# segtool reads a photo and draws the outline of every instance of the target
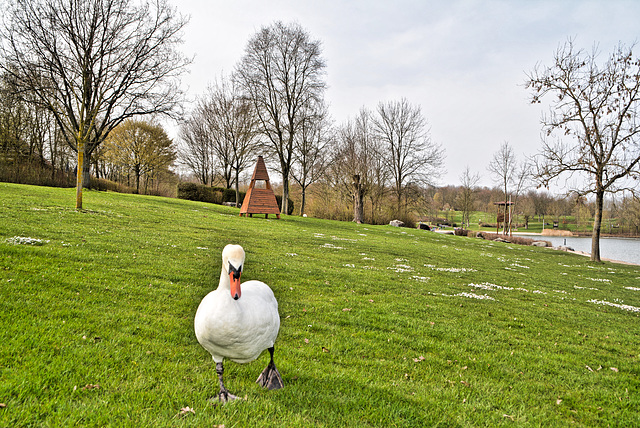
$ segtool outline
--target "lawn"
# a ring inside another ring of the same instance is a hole
[[[606,263],[594,264],[585,257],[537,247],[524,247],[416,230],[285,216],[281,220],[239,217],[237,209],[182,200],[90,191],[84,193],[85,212],[74,211],[75,190],[0,183],[0,426],[143,426],[234,427],[257,426],[289,427],[558,426],[640,426],[640,267]],[[274,355],[286,388],[266,392],[254,382],[268,361],[268,352],[249,365],[225,363],[225,386],[244,399],[222,406],[208,402],[219,390],[213,360],[197,342],[192,327],[198,302],[218,284],[221,249],[228,243],[241,243],[248,254],[242,280],[259,279],[271,285],[280,304],[281,328]]]

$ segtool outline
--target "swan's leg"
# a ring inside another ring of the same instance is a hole
[[[283,387],[283,380],[274,363],[274,348],[272,347],[268,349],[270,356],[270,361],[268,365],[260,375],[256,382],[262,386],[270,390],[279,389]]]
[[[229,392],[225,387],[223,381],[223,376],[224,368],[222,362],[218,362],[216,365],[216,371],[218,375],[220,387],[220,391],[216,399],[222,403],[229,402],[237,398],[237,397]]]

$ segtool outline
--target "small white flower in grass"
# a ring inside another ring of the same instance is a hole
[[[343,265],[344,267],[355,268],[355,265],[353,264],[345,264]]]
[[[423,282],[427,282],[430,278],[428,277],[416,276],[412,276],[411,279],[412,279]]]
[[[195,247],[199,250],[208,250],[208,247]]]
[[[36,238],[15,236],[7,239],[6,242],[13,245],[29,245],[40,246],[50,242],[49,240],[44,240]]]
[[[344,249],[344,247],[334,246],[335,245],[328,243],[323,244],[320,248],[337,249]]]
[[[464,297],[482,300],[490,300],[494,301],[496,300],[492,297],[485,294],[486,295],[478,295],[474,293],[469,293],[464,292],[453,295],[459,297]]]
[[[398,273],[407,272],[411,272],[414,270],[411,266],[405,265],[396,265],[393,267],[389,267],[386,269],[392,270]]]
[[[492,291],[497,290],[513,290],[513,288],[511,287],[506,287],[500,286],[490,283],[485,282],[485,283],[478,284],[472,283],[468,284],[468,286],[476,288],[488,290]]]
[[[290,257],[298,256],[298,254],[294,253],[286,253],[286,256],[292,256]]]
[[[448,268],[438,268],[432,267],[433,270],[436,270],[442,272],[460,273],[469,272],[476,272],[477,270],[469,268],[454,268],[456,267]]]
[[[593,303],[596,304],[609,306],[633,312],[640,312],[640,308],[628,305],[618,304],[610,302],[604,301],[599,301],[595,299],[594,299],[586,301],[589,303]]]
[[[343,238],[338,237],[334,236],[332,236],[330,237],[334,240],[344,241],[353,242],[358,242],[358,240],[357,239]]]
[[[520,265],[516,263],[512,263],[511,266],[521,268],[529,269],[529,267],[528,266]]]
[[[640,291],[640,288],[632,287],[624,287],[627,289],[634,291]]]
[[[585,279],[588,279],[592,281],[599,282],[606,282],[611,283],[611,280],[609,279],[593,278],[585,277]]]

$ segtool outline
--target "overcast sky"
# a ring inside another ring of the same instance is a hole
[[[329,87],[326,96],[333,119],[339,124],[356,115],[361,107],[375,108],[379,102],[407,98],[410,103],[419,105],[430,126],[431,138],[446,149],[445,174],[436,180],[439,185],[460,185],[460,175],[466,165],[482,176],[481,184],[491,186],[495,183],[485,168],[504,140],[512,144],[519,159],[536,152],[540,146],[540,106],[528,104],[528,93],[523,86],[527,73],[537,64],[551,65],[554,51],[571,37],[577,46],[590,51],[597,42],[603,59],[621,42],[628,45],[638,42],[640,30],[640,1],[603,0],[599,1],[504,1],[318,0],[314,1],[300,0],[173,0],[179,12],[191,18],[185,30],[183,50],[188,55],[194,55],[194,61],[183,83],[191,98],[201,94],[220,73],[230,74],[242,56],[247,42],[259,29],[276,21],[297,22],[314,38],[322,42]]]

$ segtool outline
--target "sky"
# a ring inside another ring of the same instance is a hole
[[[640,40],[640,1],[603,0],[597,1],[441,0],[353,0],[173,0],[178,12],[191,18],[183,33],[183,53],[194,58],[189,74],[183,77],[183,84],[190,99],[202,94],[214,80],[231,73],[243,55],[248,40],[263,27],[278,21],[299,23],[313,39],[322,42],[328,88],[325,94],[330,113],[337,125],[355,116],[363,106],[374,110],[379,103],[406,98],[411,104],[419,106],[429,125],[431,138],[445,149],[444,174],[433,178],[438,185],[459,185],[461,175],[466,166],[481,176],[480,185],[491,186],[497,184],[486,169],[502,142],[510,142],[519,161],[541,149],[541,106],[529,104],[529,93],[524,86],[526,75],[538,64],[551,66],[554,52],[569,39],[573,39],[576,46],[590,52],[597,44],[602,62],[618,44],[632,45]]]

